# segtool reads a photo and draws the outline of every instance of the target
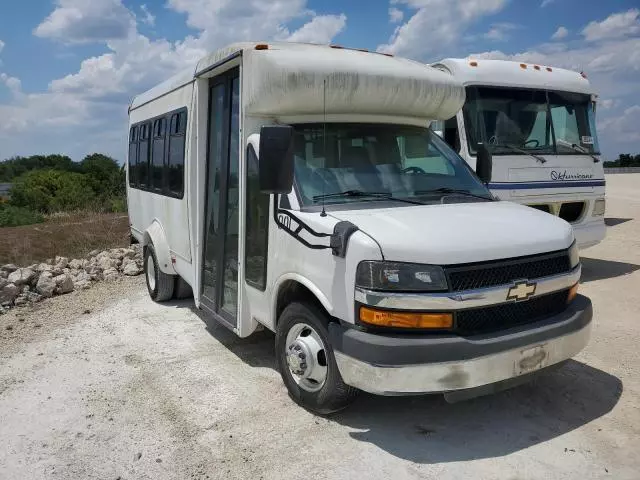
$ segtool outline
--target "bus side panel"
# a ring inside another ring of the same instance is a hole
[[[184,193],[182,198],[171,197],[139,188],[133,188],[127,184],[129,216],[133,234],[140,242],[145,243],[145,234],[154,222],[158,223],[167,243],[170,254],[180,258],[183,266],[185,262],[191,263],[190,227],[188,213],[188,198],[190,194],[190,190],[185,168]],[[187,125],[190,125],[191,109],[192,85],[190,84],[133,110],[130,114],[130,125],[138,124],[146,120],[150,120],[180,108],[187,108]],[[166,273],[172,274],[176,273],[170,259],[158,259],[160,268]],[[190,150],[188,141],[191,130],[187,129],[185,140],[185,167],[189,159]],[[192,275],[182,275],[186,277],[192,277]],[[189,272],[178,272],[186,274]]]

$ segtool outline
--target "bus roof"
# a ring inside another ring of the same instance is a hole
[[[468,58],[464,59],[448,58],[431,65],[436,68],[445,69],[451,73],[465,85],[501,86],[512,87],[546,89],[588,94],[595,93],[583,74],[570,70],[542,65],[512,61]]]
[[[194,67],[184,71],[135,98],[129,108],[134,109],[191,82],[197,77],[206,77],[218,64],[236,56],[243,56],[243,68],[251,73],[246,76],[243,85],[243,103],[248,114],[277,117],[282,116],[325,114],[353,114],[408,117],[421,121],[450,118],[459,110],[464,102],[464,90],[460,82],[447,73],[423,64],[402,58],[371,52],[333,46],[280,42],[235,43],[204,57]]]

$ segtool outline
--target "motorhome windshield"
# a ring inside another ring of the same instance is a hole
[[[492,145],[493,154],[524,155],[528,153],[539,154],[554,154],[579,155],[599,153],[595,127],[595,105],[590,95],[568,92],[512,88],[471,86],[466,88],[467,98],[463,110],[470,153],[475,153],[477,144],[481,142]]]
[[[385,124],[318,124],[295,125],[295,181],[298,194],[304,206],[342,204],[350,202],[366,202],[425,203],[441,203],[446,196],[446,202],[481,201],[491,200],[492,196],[463,160],[436,135],[427,128]]]

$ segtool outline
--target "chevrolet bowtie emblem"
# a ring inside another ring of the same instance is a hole
[[[513,300],[520,301],[525,300],[534,295],[536,288],[536,283],[530,283],[527,281],[522,281],[516,283],[513,287],[508,290],[507,300]]]

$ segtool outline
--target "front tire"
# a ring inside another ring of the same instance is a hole
[[[279,318],[275,340],[278,365],[283,380],[292,399],[301,406],[319,414],[329,414],[345,408],[356,398],[358,390],[344,383],[338,369],[329,339],[327,327],[329,320],[328,314],[310,303],[292,303],[286,307]]]
[[[163,273],[159,268],[156,254],[153,245],[149,244],[145,249],[144,264],[144,270],[148,291],[151,299],[157,302],[163,302],[172,298],[174,289],[175,281],[174,276]]]

